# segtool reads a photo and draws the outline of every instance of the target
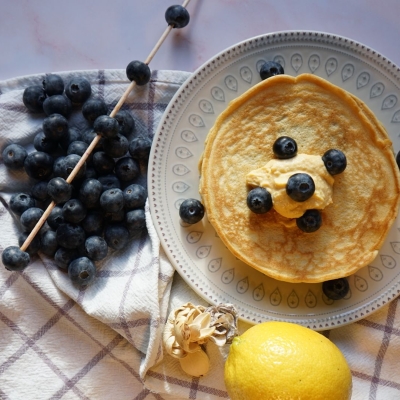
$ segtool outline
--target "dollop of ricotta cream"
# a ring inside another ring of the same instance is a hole
[[[246,179],[246,183],[251,186],[258,187],[262,187],[269,191],[271,195],[274,209],[281,215],[287,218],[299,218],[309,209],[323,209],[327,206],[332,203],[333,188],[334,180],[333,176],[329,174],[325,167],[322,157],[313,155],[302,154],[298,154],[294,157],[289,159],[271,159],[266,165],[247,174]],[[303,202],[297,202],[289,197],[286,192],[286,187],[289,177],[297,173],[305,173],[311,176],[315,184],[315,192],[309,199]]]

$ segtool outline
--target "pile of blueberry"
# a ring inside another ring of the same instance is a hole
[[[50,74],[45,77],[42,84],[25,88],[22,101],[31,112],[44,114],[42,129],[33,139],[35,151],[28,153],[25,148],[16,143],[8,145],[2,152],[4,164],[11,169],[23,169],[32,181],[31,191],[27,193],[16,193],[10,198],[9,208],[18,219],[21,228],[19,247],[23,244],[52,200],[56,203],[40,232],[35,237],[24,253],[15,245],[4,250],[2,257],[4,265],[10,270],[21,270],[27,266],[30,257],[39,251],[53,258],[60,269],[67,271],[72,280],[79,285],[88,285],[95,275],[95,262],[102,260],[109,254],[109,249],[116,250],[124,248],[133,237],[140,235],[146,228],[144,207],[147,196],[147,189],[138,183],[141,173],[141,166],[147,165],[151,144],[150,140],[136,135],[134,118],[127,110],[119,111],[114,118],[108,116],[108,106],[102,99],[93,97],[90,82],[82,77],[73,78],[65,84],[60,75]],[[67,184],[67,178],[96,135],[101,134],[99,142],[72,182]],[[69,124],[68,118],[72,110],[79,108],[88,125],[88,129],[82,132]],[[146,69],[137,61],[138,70]]]
[[[9,207],[18,219],[21,227],[19,246],[9,246],[2,252],[2,261],[7,270],[21,271],[30,263],[30,256],[40,251],[54,259],[59,268],[66,271],[73,282],[80,287],[86,286],[93,280],[96,270],[95,262],[104,259],[111,249],[119,250],[125,247],[133,237],[140,235],[146,228],[144,208],[148,190],[138,182],[141,174],[141,167],[147,165],[152,141],[144,137],[137,136],[135,132],[135,120],[128,111],[119,111],[112,117],[108,115],[108,107],[102,99],[93,97],[90,82],[82,77],[72,78],[66,85],[60,75],[48,74],[41,84],[28,87],[23,94],[23,102],[31,113],[45,113],[41,132],[36,135],[33,142],[35,151],[28,154],[25,148],[16,143],[9,144],[2,152],[3,162],[9,169],[24,169],[33,182],[30,193],[17,193],[12,196]],[[149,83],[151,73],[149,66],[141,61],[131,61],[126,68],[127,78],[140,86]],[[186,9],[179,5],[172,5],[165,11],[165,19],[172,28],[183,28],[189,23],[190,17]],[[82,132],[69,124],[68,117],[78,106],[91,129]],[[19,247],[25,247],[25,241],[44,215],[45,211],[51,210],[45,223],[24,251]]]

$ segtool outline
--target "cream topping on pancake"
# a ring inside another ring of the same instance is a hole
[[[321,156],[310,155],[306,154],[299,154],[294,157],[289,159],[271,159],[262,167],[252,171],[247,174],[246,179],[246,184],[256,187],[262,187],[268,190],[271,195],[274,209],[281,215],[287,218],[300,218],[308,209],[323,209],[328,205],[332,203],[332,196],[334,179],[327,171]],[[306,173],[311,176],[315,184],[315,192],[309,199],[303,202],[298,202],[289,197],[286,192],[286,187],[289,177],[296,173]]]

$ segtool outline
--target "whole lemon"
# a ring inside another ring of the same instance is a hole
[[[225,365],[224,377],[227,390],[231,400],[332,400],[346,400],[351,398],[352,384],[351,372],[345,358],[339,349],[328,339],[319,333],[294,323],[278,322],[264,322],[252,327],[240,336],[236,337],[231,345]]]

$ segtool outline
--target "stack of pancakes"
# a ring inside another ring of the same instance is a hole
[[[200,193],[210,222],[223,242],[235,256],[250,266],[275,279],[290,282],[320,282],[350,275],[373,261],[396,217],[399,205],[400,183],[399,174],[391,142],[385,129],[366,105],[355,96],[321,78],[308,74],[297,76],[278,75],[261,82],[230,103],[227,108],[218,118],[207,136],[204,153],[200,165],[201,172]],[[333,202],[321,211],[323,224],[316,232],[306,233],[297,228],[296,224],[272,210],[262,215],[251,212],[245,203],[250,188],[246,183],[246,177],[249,172],[259,168],[275,157],[272,150],[274,141],[281,136],[291,136],[298,144],[298,153],[322,156],[328,149],[340,149],[347,157],[347,169],[334,177]]]

